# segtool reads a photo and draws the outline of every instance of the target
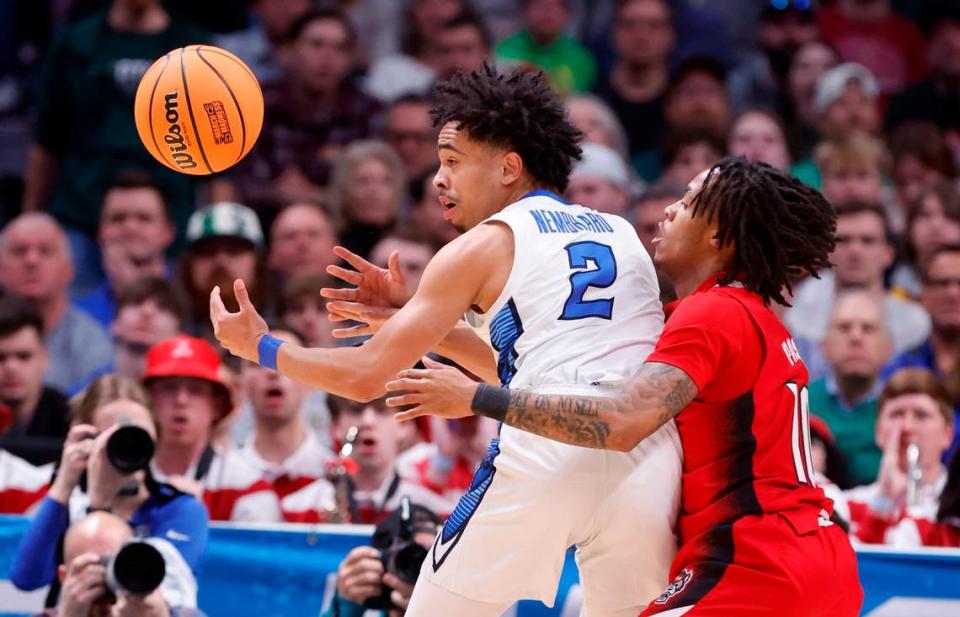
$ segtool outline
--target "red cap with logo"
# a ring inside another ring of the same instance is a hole
[[[161,341],[150,348],[147,353],[145,371],[142,378],[145,381],[159,377],[192,377],[210,381],[222,386],[227,387],[219,373],[221,361],[218,354],[209,343],[202,339],[184,335],[181,335]]]

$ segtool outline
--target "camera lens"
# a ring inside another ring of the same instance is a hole
[[[405,582],[409,584],[415,584],[417,580],[421,567],[428,554],[428,549],[415,542],[411,541],[396,552],[393,563],[393,570],[396,575]]]
[[[119,471],[125,473],[130,473],[147,467],[154,453],[154,443],[148,432],[139,426],[127,425],[121,427],[111,435],[107,443],[107,455],[113,466]]]
[[[115,591],[123,591],[136,595],[147,595],[160,586],[165,576],[165,560],[159,551],[151,545],[144,542],[132,542],[122,547],[112,561],[108,569],[108,578],[109,586]]]

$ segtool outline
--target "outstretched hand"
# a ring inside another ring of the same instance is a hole
[[[400,372],[396,379],[386,384],[387,393],[398,393],[385,401],[389,407],[412,407],[395,415],[396,419],[402,421],[410,420],[425,415],[431,415],[453,419],[465,417],[472,415],[471,404],[478,384],[457,369],[424,357],[423,362],[427,369],[407,369]]]
[[[334,248],[334,253],[355,269],[351,270],[335,265],[327,266],[327,273],[355,287],[351,288],[323,288],[320,293],[325,298],[381,307],[401,308],[413,295],[406,289],[406,281],[399,265],[399,252],[395,251],[390,255],[387,268],[381,268],[340,246]]]
[[[267,324],[254,307],[242,280],[238,279],[234,282],[234,290],[239,306],[239,312],[233,314],[227,310],[221,297],[219,285],[213,289],[210,296],[210,316],[215,336],[222,346],[233,354],[255,363],[258,363],[258,345],[260,337],[268,332]]]
[[[331,321],[337,322],[352,321],[361,323],[351,327],[334,329],[331,333],[334,338],[348,338],[375,334],[386,321],[400,309],[377,306],[372,306],[354,302],[340,301],[332,301],[327,303],[328,317]]]

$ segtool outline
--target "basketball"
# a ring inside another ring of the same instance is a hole
[[[263,97],[259,84],[250,69],[236,56],[221,48],[204,45],[189,45],[169,52],[158,60],[144,73],[137,90],[134,109],[136,125],[141,141],[154,158],[175,171],[192,175],[207,175],[225,170],[240,161],[251,149],[262,128],[264,109]]]

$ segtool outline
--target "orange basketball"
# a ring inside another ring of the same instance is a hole
[[[144,73],[137,90],[134,109],[137,129],[142,142],[153,157],[174,171],[194,175],[206,175],[224,170],[237,163],[250,151],[262,128],[264,109],[263,97],[259,84],[250,69],[238,58],[226,50],[206,45],[193,45],[171,51],[157,61]]]

